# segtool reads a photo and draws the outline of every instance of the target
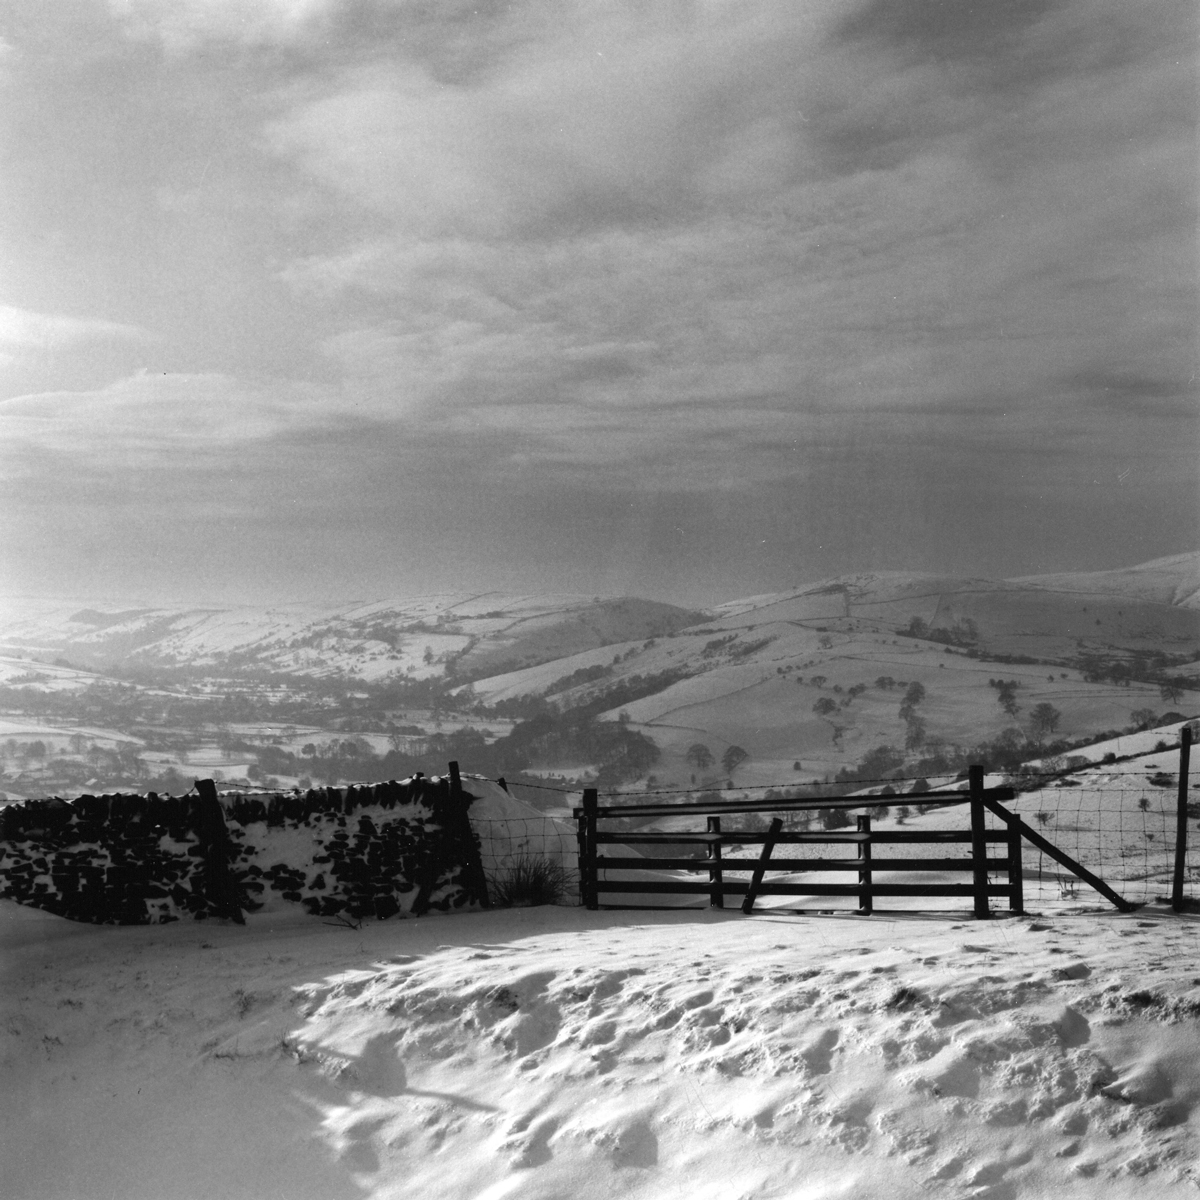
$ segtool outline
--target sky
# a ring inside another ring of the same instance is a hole
[[[54,0],[7,0],[0,22],[0,593],[216,603],[379,598],[453,589],[633,594],[699,605],[846,573],[886,569],[992,576],[1111,568],[1198,548],[1196,15],[1188,0],[628,0]]]

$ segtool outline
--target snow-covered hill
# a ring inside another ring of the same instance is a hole
[[[1009,582],[1032,585],[1043,589],[1069,591],[1077,594],[1114,595],[1124,598],[1139,598],[1155,602],[1191,608],[1200,607],[1200,552],[1195,551],[1150,561],[1133,567],[1108,571],[1070,574],[1052,574],[1014,579]]]
[[[537,596],[465,593],[411,597],[404,600],[327,606],[299,604],[228,609],[127,609],[26,604],[22,613],[0,625],[0,645],[45,658],[57,655],[84,666],[182,667],[224,673],[268,672],[322,677],[343,675],[367,681],[396,676],[423,678],[443,675],[452,660],[460,674],[540,662],[608,643],[665,634],[696,620],[690,611],[651,601],[559,595]]]
[[[466,711],[488,706],[494,715],[528,715],[529,706],[494,706],[541,698],[562,710],[584,706],[605,720],[624,716],[661,751],[653,772],[664,785],[705,784],[704,774],[686,761],[689,748],[704,745],[717,763],[731,746],[746,753],[739,766],[712,779],[747,786],[777,785],[831,775],[879,746],[975,746],[1002,736],[1023,737],[1038,705],[1053,709],[1056,736],[1074,741],[1174,713],[1200,715],[1200,613],[1192,586],[1200,555],[1189,554],[1108,573],[993,580],[894,572],[862,573],[721,604],[705,613],[634,598],[461,593],[342,605],[176,610],[87,605],[30,607],[0,622],[0,659],[7,682],[46,689],[88,686],[82,669],[149,668],[191,684],[205,676],[215,691],[262,688],[266,678],[336,682],[349,692],[370,683],[441,680]],[[920,686],[918,740],[901,709],[912,686]],[[998,676],[1015,688],[1016,704],[1003,705],[993,684]],[[554,769],[587,767],[574,759],[536,764]]]
[[[788,781],[798,760],[805,776],[834,772],[879,744],[903,745],[908,732],[899,711],[907,686],[918,682],[925,692],[919,711],[929,741],[971,746],[1021,727],[1038,704],[1050,704],[1060,716],[1059,735],[1070,738],[1129,725],[1134,710],[1197,712],[1197,700],[1189,690],[1165,706],[1158,682],[1095,677],[1079,665],[1090,657],[1109,662],[1168,660],[1175,676],[1200,681],[1200,611],[1180,605],[1146,599],[1136,568],[1128,571],[1129,595],[1040,587],[1033,581],[989,581],[894,572],[850,576],[783,593],[757,596],[717,606],[703,622],[654,641],[618,644],[474,681],[470,693],[489,704],[525,696],[547,696],[566,706],[611,697],[607,718],[623,713],[664,751],[660,779],[688,780],[694,772],[683,760],[689,746],[705,743],[717,758],[732,744],[749,752],[734,781],[753,787]],[[999,676],[1015,683],[1021,699],[1016,713],[1005,711],[989,681]],[[1150,575],[1159,579],[1162,568],[1149,563]]]

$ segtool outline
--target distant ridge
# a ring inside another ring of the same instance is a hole
[[[1118,595],[1186,608],[1200,608],[1200,551],[1192,551],[1153,560],[1126,568],[1104,571],[1080,573],[1060,573],[1013,578],[1009,583],[1083,595]]]
[[[15,621],[0,621],[0,645],[47,660],[62,655],[78,666],[106,669],[117,664],[159,669],[184,666],[227,674],[261,671],[317,677],[339,675],[366,682],[395,677],[417,679],[443,676],[452,661],[459,676],[479,676],[526,667],[604,647],[666,636],[695,623],[703,614],[661,602],[628,597],[607,597],[567,594],[533,595],[491,592],[434,594],[397,600],[324,605],[294,604],[221,608],[125,608],[42,606]]]

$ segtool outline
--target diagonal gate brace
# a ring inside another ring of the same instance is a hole
[[[742,912],[747,915],[751,913],[778,836],[782,829],[783,822],[781,818],[774,818],[771,822],[764,842],[758,863],[753,873],[749,887],[742,904]]]
[[[1133,911],[1135,906],[1121,896],[1107,884],[1046,839],[1015,814],[1010,812],[994,800],[984,797],[983,802],[988,809],[1008,824],[1010,828],[1015,827],[1030,843],[1095,889],[1121,911],[1126,912]]]

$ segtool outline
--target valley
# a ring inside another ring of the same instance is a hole
[[[972,759],[999,769],[1110,736],[1200,713],[1200,554],[1191,553],[1111,572],[989,580],[888,572],[848,576],[724,603],[703,612],[636,598],[460,593],[360,604],[193,610],[7,601],[0,627],[0,790],[6,799],[117,790],[183,791],[200,776],[237,788],[301,788],[441,772],[451,758],[473,772],[552,787],[679,791],[819,787],[866,778],[954,773]],[[544,806],[564,798],[530,788],[527,797]]]

